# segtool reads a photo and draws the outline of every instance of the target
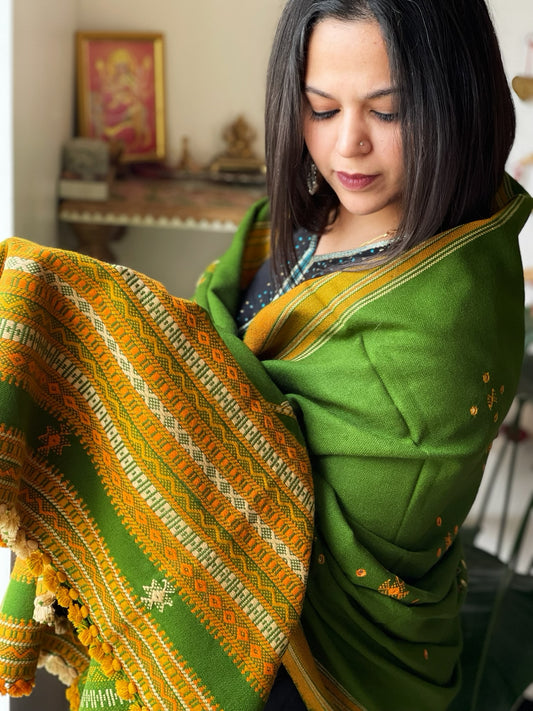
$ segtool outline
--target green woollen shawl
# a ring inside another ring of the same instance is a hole
[[[0,692],[18,695],[30,691],[38,661],[64,678],[72,709],[249,711],[263,707],[282,657],[310,710],[445,711],[457,690],[460,641],[459,611],[467,580],[458,532],[478,489],[490,446],[511,403],[518,380],[523,352],[523,279],[517,236],[533,205],[530,197],[508,178],[497,196],[493,217],[440,234],[384,265],[362,272],[340,272],[304,282],[259,311],[242,341],[233,320],[244,290],[268,241],[268,206],[263,202],[251,209],[228,252],[203,276],[193,303],[171,297],[162,286],[130,270],[15,239],[0,244],[0,536],[19,555],[0,614]]]
[[[324,684],[348,705],[355,702],[369,711],[445,711],[460,685],[459,657],[461,646],[459,612],[467,587],[467,575],[458,533],[478,490],[491,444],[512,402],[522,362],[524,337],[523,276],[517,237],[531,210],[532,199],[507,176],[490,219],[467,224],[433,238],[387,264],[364,272],[338,272],[304,282],[262,309],[251,323],[244,340],[297,412],[312,463],[316,502],[314,549],[301,623]],[[230,349],[240,350],[234,319],[245,286],[258,243],[268,232],[268,205],[260,204],[248,216],[229,251],[203,276],[195,300],[209,311],[217,329]]]

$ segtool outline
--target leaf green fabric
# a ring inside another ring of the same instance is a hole
[[[314,503],[309,461],[292,408],[255,358],[248,358],[245,371],[225,346],[204,309],[189,301],[172,297],[158,282],[125,267],[104,264],[85,256],[13,238],[0,244],[0,537],[18,556],[0,613],[0,692],[16,696],[31,693],[37,665],[44,665],[66,683],[71,710],[176,711],[180,709],[262,709],[301,612],[312,541]]]
[[[316,501],[315,541],[302,622],[310,647],[325,679],[369,711],[445,710],[461,684],[458,660],[461,647],[459,612],[467,584],[459,531],[477,492],[492,441],[512,401],[520,373],[524,341],[523,274],[517,237],[531,210],[532,199],[508,176],[498,195],[493,216],[434,237],[386,265],[363,272],[342,272],[307,281],[262,309],[251,322],[244,340],[277,386],[286,394],[298,414],[312,462]],[[209,312],[229,347],[236,339],[233,317],[243,290],[239,272],[247,270],[247,239],[261,227],[268,232],[268,206],[261,203],[249,217],[228,253],[203,277],[195,297]]]

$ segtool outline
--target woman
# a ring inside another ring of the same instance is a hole
[[[513,111],[491,22],[482,0],[289,0],[281,19],[269,68],[266,129],[269,197],[249,211],[229,251],[203,275],[193,303],[173,299],[157,284],[127,269],[15,240],[3,244],[0,295],[0,532],[19,557],[0,619],[0,676],[5,692],[28,693],[38,658],[68,683],[71,708],[185,709],[290,709],[445,710],[459,688],[460,608],[467,584],[458,532],[476,494],[490,446],[516,389],[523,348],[523,284],[517,236],[531,209],[531,199],[503,173],[514,130]]]
[[[237,241],[242,249],[243,283],[232,277],[242,256],[236,243],[198,292],[201,305],[220,299],[237,320],[241,335],[297,411],[311,458],[316,498],[315,542],[302,618],[303,633],[284,660],[306,704],[281,672],[267,708],[320,708],[323,697],[340,707],[372,710],[447,709],[461,682],[458,662],[461,640],[458,612],[468,583],[457,534],[476,494],[491,443],[510,404],[521,365],[523,338],[522,276],[516,237],[529,207],[514,226],[498,209],[512,215],[523,198],[500,192],[515,126],[513,107],[491,21],[484,0],[412,2],[401,0],[291,0],[284,9],[271,55],[266,100],[266,137],[270,216],[259,210]],[[254,274],[261,228],[270,232],[270,256]],[[317,665],[313,670],[304,650],[307,643]]]
[[[485,3],[481,0],[470,3],[454,2],[443,7],[433,2],[370,2],[289,2],[281,19],[272,52],[268,80],[266,115],[266,143],[273,232],[279,245],[291,244],[293,228],[304,226],[321,234],[332,218],[338,199],[334,186],[321,182],[320,198],[308,194],[306,176],[301,169],[301,160],[307,161],[307,171],[311,170],[302,127],[310,111],[302,91],[306,70],[306,56],[310,32],[320,21],[328,17],[342,21],[355,20],[378,23],[387,52],[391,87],[395,89],[395,121],[401,134],[404,173],[403,213],[393,254],[441,231],[489,214],[492,198],[500,186],[506,160],[514,138],[515,124],[513,104],[502,65],[498,44]],[[475,28],[478,41],[472,42],[469,28]]]

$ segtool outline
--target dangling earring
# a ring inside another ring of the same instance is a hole
[[[316,194],[319,186],[318,181],[318,172],[315,163],[311,159],[309,166],[307,177],[307,186],[309,194],[312,196]]]

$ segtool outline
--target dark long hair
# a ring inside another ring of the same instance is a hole
[[[399,87],[399,119],[402,133],[405,185],[402,197],[403,215],[390,257],[444,230],[472,220],[489,217],[494,196],[503,178],[505,166],[515,135],[514,108],[492,22],[484,0],[289,0],[282,14],[272,48],[267,77],[265,127],[267,182],[270,201],[272,236],[271,247],[274,275],[279,275],[294,258],[292,240],[293,230],[299,225],[321,235],[337,214],[338,199],[333,190],[323,180],[317,193],[311,197],[307,188],[307,175],[310,158],[303,139],[303,90],[309,37],[316,24],[327,17],[342,20],[378,20],[387,49],[393,86]]]

